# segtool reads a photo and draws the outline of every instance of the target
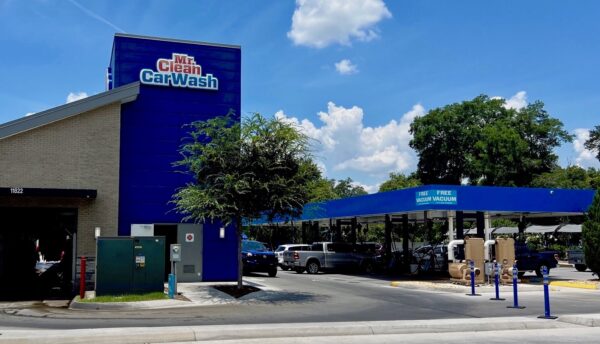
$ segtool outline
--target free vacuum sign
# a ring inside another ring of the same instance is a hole
[[[203,75],[202,67],[196,63],[195,58],[186,54],[173,53],[171,58],[161,58],[156,61],[156,71],[151,69],[145,68],[140,71],[140,80],[143,84],[163,86],[182,87],[195,89],[214,90],[218,90],[219,82],[216,77],[208,73]]]
[[[428,190],[420,191],[416,192],[416,205],[457,205],[457,190],[438,190],[434,189],[432,190]]]

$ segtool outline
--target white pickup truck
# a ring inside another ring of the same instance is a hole
[[[572,249],[574,250],[569,250],[567,251],[568,261],[569,263],[574,265],[577,271],[578,271],[582,272],[587,270],[587,266],[585,261],[585,257],[583,249]]]
[[[297,273],[301,273],[305,271],[310,274],[315,274],[322,270],[361,270],[367,272],[371,272],[374,266],[375,246],[368,244],[363,245],[359,244],[355,245],[346,243],[322,242],[312,243],[310,251],[285,251],[283,255],[285,265],[294,269]]]

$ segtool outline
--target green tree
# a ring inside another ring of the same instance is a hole
[[[600,159],[600,124],[590,131],[590,135],[589,139],[585,142],[585,147],[590,150],[594,151],[596,153],[596,157],[599,161]]]
[[[519,186],[529,185],[535,175],[550,171],[557,166],[558,158],[552,149],[573,138],[563,128],[563,124],[557,119],[553,118],[544,110],[543,103],[538,101],[518,110],[507,108],[504,100],[481,95],[472,100],[453,104],[431,110],[427,115],[415,119],[411,125],[412,140],[409,145],[416,150],[419,157],[417,172],[419,179],[426,184],[459,184],[467,177],[471,184]]]
[[[368,194],[366,190],[361,186],[354,183],[352,179],[349,177],[343,180],[338,180],[334,187],[334,191],[338,198],[344,198],[356,196],[364,195]]]
[[[590,269],[592,271],[598,276],[600,276],[600,192],[596,191],[593,201],[587,213],[586,220],[583,224],[582,235],[582,239],[586,263]]]
[[[393,172],[389,174],[389,179],[382,183],[379,188],[379,192],[382,192],[396,190],[413,187],[421,185],[420,181],[417,177],[415,173],[411,174],[407,176],[401,173],[396,173]]]
[[[321,177],[313,181],[308,185],[310,202],[318,202],[340,198],[337,194],[334,189],[335,185],[335,180]]]
[[[558,167],[549,172],[543,173],[534,177],[531,186],[537,187],[560,188],[580,189],[591,188],[594,183],[595,185],[596,170],[592,169],[586,170],[578,166],[569,166],[565,168]]]
[[[257,113],[244,120],[242,125],[230,115],[190,124],[192,129],[180,149],[182,159],[174,164],[194,176],[194,181],[177,190],[173,197],[176,211],[185,215],[186,220],[203,221],[221,221],[226,224],[235,223],[238,243],[238,288],[242,288],[242,264],[241,247],[242,219],[250,220],[265,216],[269,220],[279,217],[296,217],[300,215],[304,205],[310,199],[306,186],[319,177],[319,172],[310,155],[308,138],[293,126],[277,119],[267,119]]]

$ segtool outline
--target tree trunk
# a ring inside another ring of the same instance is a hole
[[[237,289],[242,289],[243,285],[242,279],[243,273],[242,250],[242,225],[241,216],[237,216],[236,219],[236,229],[237,241],[238,263]]]

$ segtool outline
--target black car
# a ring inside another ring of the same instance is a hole
[[[271,277],[275,277],[277,273],[277,265],[278,261],[275,253],[271,251],[261,242],[249,240],[242,240],[242,255],[243,269],[244,273],[257,272],[266,272]]]

